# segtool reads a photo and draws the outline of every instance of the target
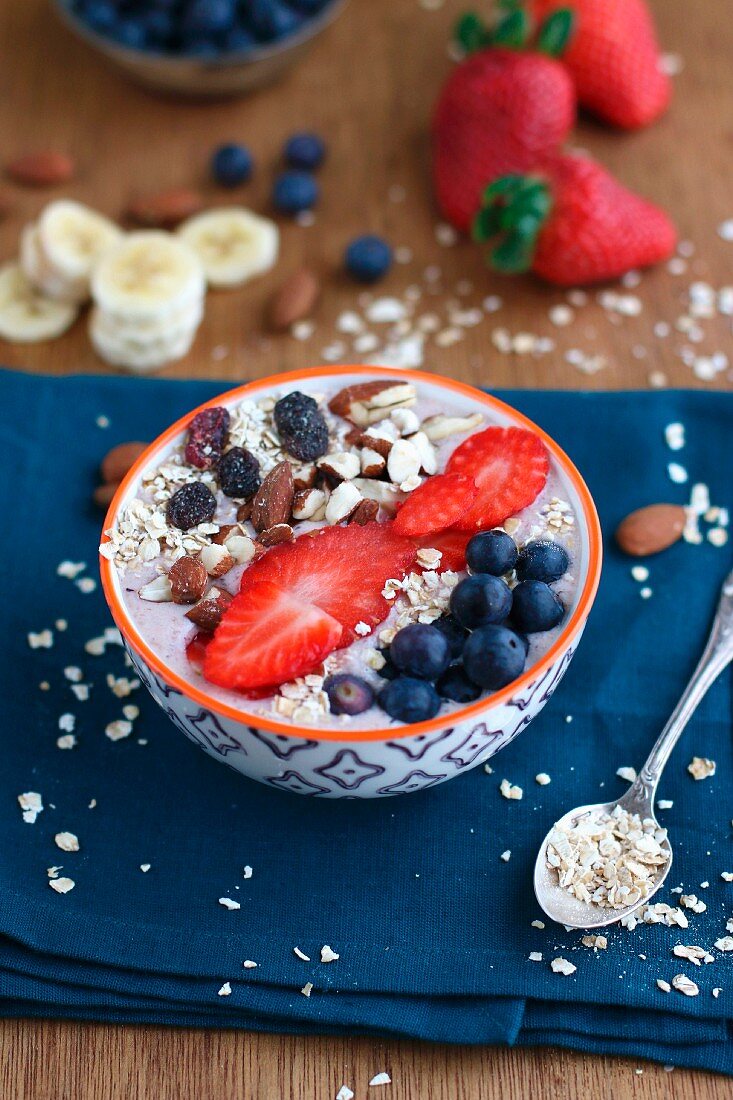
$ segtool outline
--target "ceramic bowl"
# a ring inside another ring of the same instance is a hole
[[[410,371],[409,376],[431,399],[447,399],[464,412],[483,411],[491,423],[532,428],[544,441],[564,495],[575,513],[579,546],[573,565],[578,584],[562,630],[544,656],[507,687],[472,704],[419,724],[350,731],[340,728],[316,729],[246,712],[246,702],[235,710],[172,672],[151,649],[131,621],[124,604],[117,568],[100,557],[102,581],[106,598],[139,677],[174,724],[209,755],[247,776],[277,789],[308,796],[331,798],[368,798],[403,794],[434,786],[482,764],[513,740],[541,710],[559,684],[579,643],[598,587],[602,553],[600,527],[592,498],[578,471],[558,445],[531,421],[493,397],[464,384],[432,374]],[[381,376],[404,378],[405,373],[385,367],[324,367],[278,375],[239,387],[206,404],[231,406],[245,396],[257,399],[281,387],[294,388],[306,381],[336,388]],[[144,453],[121,484],[105,520],[105,530],[113,526],[118,512],[136,495],[142,474],[185,437],[186,427],[196,409],[170,427]]]
[[[345,6],[346,0],[332,0],[314,17],[307,20],[297,32],[281,40],[244,50],[223,52],[209,57],[168,54],[126,47],[94,31],[73,11],[69,0],[54,0],[55,10],[68,28],[135,83],[154,91],[196,98],[213,98],[241,95],[271,83],[278,79],[306,54],[312,44]]]

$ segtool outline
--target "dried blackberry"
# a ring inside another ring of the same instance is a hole
[[[328,449],[328,429],[325,420],[314,399],[298,391],[294,391],[278,401],[274,409],[274,418],[282,446],[291,455],[301,461],[310,462],[324,455]]]
[[[254,495],[259,487],[261,482],[259,463],[256,457],[249,451],[241,447],[233,447],[224,454],[219,461],[218,470],[219,484],[224,494],[229,497],[240,499],[248,499]]]
[[[202,482],[193,482],[184,485],[173,494],[168,503],[167,510],[167,517],[170,524],[182,530],[186,531],[199,524],[210,521],[214,516],[216,509],[216,500],[209,488]]]
[[[200,469],[207,469],[214,465],[219,459],[227,440],[230,421],[229,411],[222,407],[214,407],[202,410],[194,417],[189,426],[185,452],[186,462]]]

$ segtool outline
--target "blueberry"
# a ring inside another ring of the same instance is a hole
[[[112,32],[117,19],[117,11],[115,5],[105,0],[93,0],[81,8],[80,15],[93,30],[103,34]]]
[[[505,531],[493,530],[480,533],[472,537],[466,546],[466,561],[472,572],[502,576],[514,569],[517,561],[517,547],[513,540]]]
[[[120,44],[131,49],[144,49],[147,43],[147,35],[144,25],[140,22],[131,18],[127,18],[118,21],[113,28],[111,33],[113,38]]]
[[[258,37],[265,41],[281,38],[293,33],[301,24],[303,18],[286,5],[276,0],[250,0],[248,12],[250,26]]]
[[[387,684],[380,693],[377,699],[378,705],[392,717],[406,723],[413,723],[428,720],[436,715],[441,705],[440,698],[432,685],[424,680],[405,676],[401,676]]]
[[[512,607],[512,592],[503,580],[488,574],[476,574],[463,579],[453,590],[450,600],[450,609],[460,624],[469,629],[492,623],[499,623],[507,617]]]
[[[223,493],[230,498],[247,500],[257,492],[261,482],[259,463],[256,457],[246,449],[241,447],[231,447],[220,459],[218,465],[218,473],[219,483]]]
[[[274,182],[272,197],[275,208],[285,214],[296,214],[310,209],[317,203],[319,196],[319,188],[315,179],[306,172],[298,171],[289,171],[279,175]]]
[[[156,45],[167,44],[172,36],[174,23],[171,15],[161,10],[153,10],[144,15],[143,21],[147,34],[149,40]]]
[[[344,261],[346,269],[354,278],[363,283],[373,283],[386,275],[392,264],[393,255],[390,245],[381,238],[373,235],[366,235],[353,240],[346,249]]]
[[[446,615],[435,621],[433,625],[446,636],[450,649],[450,655],[452,660],[456,660],[460,658],[467,635],[467,631],[462,627],[454,617],[450,615]]]
[[[409,676],[427,680],[434,680],[446,670],[450,661],[450,647],[447,637],[433,625],[417,623],[413,623],[398,631],[391,644],[390,651],[393,663],[402,672]]]
[[[248,51],[257,43],[252,34],[244,27],[240,25],[234,25],[226,34],[223,39],[223,48],[227,51],[233,52],[240,51]]]
[[[332,713],[338,715],[344,714],[351,715],[357,715],[369,709],[374,701],[374,693],[371,687],[364,679],[348,674],[337,674],[327,678],[324,684],[324,689],[328,696]]]
[[[436,691],[442,697],[458,703],[465,704],[475,701],[481,695],[481,689],[468,678],[461,664],[454,664],[449,667],[436,683]]]
[[[539,580],[549,583],[558,579],[569,569],[569,559],[567,553],[562,546],[550,540],[539,540],[526,544],[519,553],[516,569],[518,578],[522,580]]]
[[[545,582],[537,580],[526,580],[519,583],[513,590],[512,621],[516,628],[528,634],[547,631],[559,624],[565,614],[565,608],[557,595]]]
[[[284,160],[291,168],[312,171],[320,167],[325,157],[325,144],[322,138],[316,134],[310,133],[299,133],[291,136],[286,142],[284,148]]]
[[[225,32],[233,25],[235,13],[235,3],[231,0],[190,0],[184,10],[181,25],[182,30],[185,35],[191,38],[195,35],[217,35]]]
[[[507,685],[520,676],[524,668],[526,654],[521,639],[511,630],[503,626],[495,625],[487,625],[479,628],[472,633],[464,648],[463,660],[465,672],[471,681],[483,688],[497,690]]]
[[[181,42],[181,50],[186,56],[204,58],[213,58],[218,56],[220,52],[219,46],[210,38],[203,38],[197,35],[192,36],[184,36]]]
[[[234,187],[249,180],[253,172],[254,162],[251,152],[244,146],[232,143],[219,146],[215,151],[211,160],[211,170],[213,177],[218,184],[225,187]]]
[[[309,15],[312,15],[319,11],[325,4],[327,0],[290,0],[291,6]]]

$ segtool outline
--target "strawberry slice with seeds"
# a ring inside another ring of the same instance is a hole
[[[414,543],[396,534],[393,523],[372,522],[363,526],[355,525],[326,527],[300,536],[293,541],[275,546],[243,572],[240,590],[242,594],[261,581],[272,581],[304,602],[314,604],[342,624],[343,630],[338,646],[349,645],[357,636],[353,628],[359,623],[366,623],[372,629],[387,617],[391,605],[381,594],[387,578],[402,578],[413,562],[416,552]]]
[[[417,548],[432,548],[440,551],[442,555],[438,571],[442,572],[448,570],[457,572],[466,569],[466,546],[474,533],[453,529],[421,536],[413,540]]]
[[[512,427],[491,427],[468,438],[452,453],[447,466],[447,473],[471,476],[478,487],[478,495],[474,504],[455,526],[462,531],[475,531],[493,528],[534,501],[545,485],[549,469],[549,458],[545,446],[539,437],[530,430]]]
[[[211,682],[227,688],[246,691],[270,685],[275,686],[309,672],[337,647],[342,634],[342,625],[327,612],[271,581],[261,581],[240,592],[231,603],[205,652],[204,661],[204,676]]]
[[[400,509],[394,522],[394,532],[410,537],[426,535],[451,528],[468,511],[476,499],[478,492],[474,478],[463,474],[441,474],[429,478],[410,494]]]

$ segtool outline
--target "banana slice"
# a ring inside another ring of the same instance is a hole
[[[95,329],[105,340],[122,343],[127,346],[145,348],[153,345],[170,344],[186,333],[195,332],[199,325],[203,316],[203,306],[191,306],[181,316],[164,321],[128,324],[121,322],[116,318],[95,307],[93,311]]]
[[[160,231],[142,231],[126,235],[118,245],[104,254],[92,273],[91,286],[93,300],[104,312],[125,322],[144,322],[167,319],[188,306],[202,301],[205,291],[205,279],[201,263],[193,249],[173,235]]]
[[[19,265],[12,262],[0,268],[0,337],[12,342],[38,342],[58,337],[72,325],[78,314],[77,306],[52,300],[40,294],[28,279]]]
[[[212,287],[232,287],[240,285],[272,268],[276,261],[279,247],[279,232],[275,223],[241,207],[225,207],[206,211],[189,219],[180,226],[177,233],[200,257],[209,283]]]
[[[197,329],[196,325],[186,328],[170,337],[151,340],[141,340],[132,335],[127,337],[112,333],[106,328],[104,315],[96,309],[90,313],[89,334],[93,346],[99,356],[111,365],[119,366],[132,371],[149,371],[163,366],[186,355],[192,345]]]
[[[89,282],[92,270],[104,253],[122,240],[123,233],[112,221],[83,204],[69,200],[59,200],[48,205],[41,214],[37,224],[37,240],[40,251],[54,275],[68,284],[70,289],[76,287],[85,300],[89,296]]]
[[[44,297],[69,304],[81,304],[88,296],[88,286],[82,281],[69,281],[54,272],[41,249],[37,226],[31,223],[23,228],[20,239],[19,260],[21,268],[28,279]]]

